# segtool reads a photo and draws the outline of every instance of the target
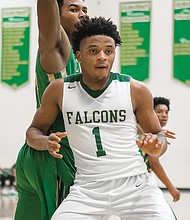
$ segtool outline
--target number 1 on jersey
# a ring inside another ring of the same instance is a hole
[[[95,136],[96,145],[98,150],[96,153],[97,153],[97,157],[103,156],[107,155],[106,154],[105,150],[103,150],[103,146],[102,146],[100,134],[99,127],[94,127],[92,131],[92,132]]]

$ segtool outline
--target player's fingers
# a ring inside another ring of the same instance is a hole
[[[63,138],[67,136],[67,132],[58,132],[54,133],[57,134],[55,135],[62,139]]]
[[[166,129],[164,130],[163,131],[166,136],[167,137],[172,139],[176,139],[175,134],[175,133],[169,130]]]
[[[137,139],[136,138],[136,143],[140,149],[143,145],[143,142],[141,140]]]
[[[57,153],[58,152],[52,151],[51,152],[49,151],[52,156],[56,158],[62,158],[63,156],[62,155]]]
[[[164,132],[165,133],[173,135],[175,135],[175,132],[171,131],[166,129],[167,130],[163,130]]]
[[[52,141],[59,142],[61,141],[61,138],[57,135],[55,134],[57,133],[51,133],[48,138],[48,139]]]

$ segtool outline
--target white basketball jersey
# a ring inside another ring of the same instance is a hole
[[[136,138],[137,134],[136,125],[136,118],[133,112],[130,93],[130,78],[129,76],[116,73],[111,73],[110,79],[106,87],[104,90],[98,91],[93,91],[84,85],[81,74],[69,76],[65,78],[63,96],[63,104],[62,109],[65,126],[68,136],[70,146],[73,151],[75,162],[77,168],[76,181],[101,181],[122,178],[141,174],[147,172],[146,167],[142,157],[139,152],[139,148],[136,144]]]

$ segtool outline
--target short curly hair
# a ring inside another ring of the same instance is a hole
[[[170,100],[166,98],[162,97],[154,97],[153,101],[154,103],[154,108],[158,105],[162,104],[160,105],[166,105],[169,111],[170,109]]]
[[[78,51],[82,40],[87,37],[90,37],[96,35],[105,35],[111,37],[115,41],[115,45],[118,46],[120,46],[122,42],[116,25],[111,21],[111,19],[106,20],[104,17],[98,17],[90,18],[87,16],[79,21],[75,26],[76,30],[72,33],[72,41],[73,51],[76,55],[76,51]]]

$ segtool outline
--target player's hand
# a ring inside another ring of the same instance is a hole
[[[157,134],[147,133],[145,133],[141,135],[136,141],[137,144],[142,150],[143,151],[153,157],[159,157],[160,153],[161,154],[163,150],[163,142],[159,140]]]
[[[165,134],[167,138],[173,139],[177,139],[176,138],[175,134],[176,135],[175,133],[171,131],[166,129],[162,129],[163,133]],[[171,144],[167,139],[167,144],[171,145],[169,144]]]
[[[59,141],[60,142],[62,138],[67,136],[67,133],[65,132],[55,132],[57,133],[52,133],[48,136],[47,141],[47,149],[52,156],[56,158],[60,158],[64,157],[62,155],[58,153],[60,149],[61,145],[60,147]]]
[[[180,198],[180,191],[175,187],[171,187],[173,188],[169,189],[169,191],[173,198],[173,202],[177,202]]]

